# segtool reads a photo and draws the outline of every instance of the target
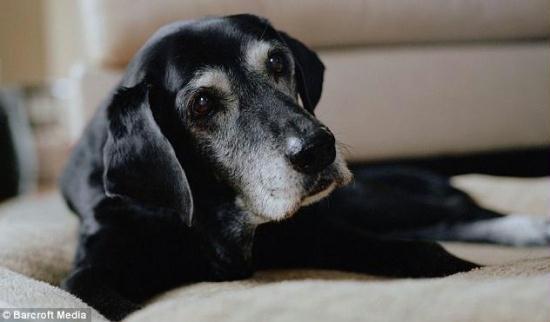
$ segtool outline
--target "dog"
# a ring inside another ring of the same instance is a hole
[[[98,110],[73,151],[60,180],[61,190],[68,205],[80,218],[79,244],[72,271],[61,285],[111,320],[120,320],[154,295],[179,285],[205,281],[221,281],[248,278],[257,269],[295,268],[329,269],[403,277],[437,277],[475,269],[479,265],[453,256],[432,240],[488,241],[509,244],[547,244],[549,234],[548,223],[503,215],[480,207],[467,194],[452,187],[447,179],[422,170],[399,168],[355,169],[353,185],[352,175],[330,130],[315,117],[314,110],[321,97],[324,65],[313,51],[286,33],[274,29],[267,19],[244,14],[173,23],[159,30],[135,55],[119,85]]]

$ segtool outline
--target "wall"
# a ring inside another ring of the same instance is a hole
[[[81,30],[78,12],[78,1],[74,0],[1,0],[0,5],[0,85],[35,85],[50,80],[67,76],[74,63],[80,60],[83,53],[81,42]]]
[[[41,81],[46,74],[45,40],[43,31],[44,21],[44,2],[40,0],[2,0],[0,3],[0,82],[3,84],[13,84],[22,83],[33,84]]]

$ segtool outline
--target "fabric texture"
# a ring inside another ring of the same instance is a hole
[[[129,316],[127,321],[269,321],[447,321],[550,321],[550,283],[550,251],[549,247],[527,248],[514,248],[489,245],[446,243],[445,247],[457,255],[489,266],[469,272],[438,279],[390,279],[373,276],[329,271],[296,270],[259,272],[251,279],[233,282],[213,283],[200,283],[180,287],[156,297],[143,309]],[[86,307],[79,299],[55,287],[68,272],[76,245],[77,221],[69,212],[57,194],[46,194],[11,201],[0,207],[0,307]],[[546,217],[550,214],[550,178],[534,179],[501,178],[476,175],[453,177],[453,184],[471,193],[473,197],[486,206],[504,211]],[[105,320],[94,310],[93,321]]]
[[[93,61],[104,66],[124,66],[135,52],[154,31],[164,24],[177,20],[194,19],[208,15],[221,15],[241,13],[252,13],[269,18],[276,27],[287,32],[313,47],[408,43],[416,42],[529,39],[550,36],[550,2],[546,0],[454,0],[450,1],[428,0],[391,1],[379,0],[347,0],[343,1],[317,0],[223,0],[190,1],[172,0],[151,1],[121,0],[82,0],[82,16],[85,22],[86,40]]]
[[[548,259],[533,260],[460,274],[441,279],[383,281],[366,279],[362,276],[350,274],[328,272],[324,274],[317,272],[292,272],[288,277],[278,272],[273,275],[266,273],[258,274],[252,281],[197,285],[186,288],[181,288],[164,295],[144,310],[133,314],[127,320],[132,322],[143,321],[171,321],[175,316],[184,321],[327,321],[417,321],[421,322],[460,321],[547,321],[550,317],[548,303],[550,288],[548,284],[550,265]]]
[[[362,161],[377,159],[412,157],[516,148],[550,144],[550,73],[541,71],[550,71],[550,46],[546,43],[519,43],[496,45],[479,44],[473,45],[368,48],[352,48],[329,51],[320,51],[321,57],[327,67],[323,95],[315,113],[335,134],[338,140],[346,144],[348,160]]]
[[[58,288],[44,282],[33,279],[2,267],[0,267],[0,308],[89,308],[86,304],[74,296]],[[109,321],[92,308],[92,321],[97,322]]]

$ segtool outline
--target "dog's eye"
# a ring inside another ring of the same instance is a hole
[[[283,54],[275,52],[275,53],[270,54],[267,60],[267,67],[270,72],[271,73],[276,77],[278,77],[282,75],[286,70],[286,60]]]
[[[190,108],[193,115],[198,116],[198,117],[207,115],[212,109],[213,103],[213,102],[212,98],[208,95],[204,93],[200,93],[196,95],[193,97]]]

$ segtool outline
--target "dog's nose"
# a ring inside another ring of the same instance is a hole
[[[310,174],[316,173],[324,169],[328,166],[333,163],[336,155],[335,144],[335,138],[331,133],[323,129],[321,129],[305,140],[304,140],[302,144],[297,143],[295,138],[289,140],[288,149],[288,158],[293,167],[298,171],[303,173]]]

